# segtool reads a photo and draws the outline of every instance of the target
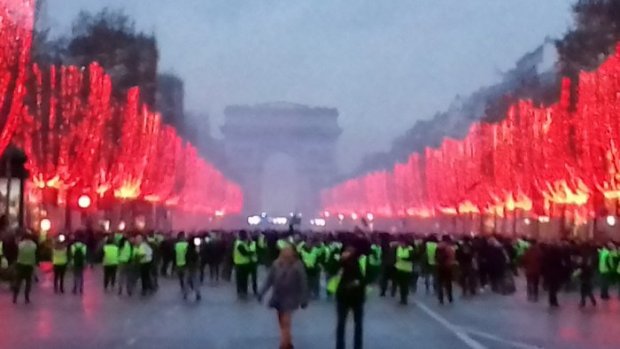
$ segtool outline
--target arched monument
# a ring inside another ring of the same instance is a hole
[[[319,208],[319,193],[322,188],[330,184],[337,172],[335,160],[335,145],[342,131],[338,124],[338,110],[333,108],[313,107],[290,103],[278,102],[248,106],[230,106],[225,109],[225,122],[222,127],[228,168],[244,191],[244,210],[246,214],[255,214],[262,211],[263,181],[264,161],[276,153],[284,153],[294,159],[297,175],[305,177],[304,184],[297,187],[297,207],[290,208],[308,215],[316,213]]]

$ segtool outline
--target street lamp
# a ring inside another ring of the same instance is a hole
[[[78,199],[78,207],[82,209],[87,209],[91,206],[92,202],[91,198],[87,195],[83,194],[85,195],[81,195]]]
[[[615,226],[616,224],[616,217],[610,215],[606,217],[606,223],[611,227]]]
[[[50,231],[52,226],[51,220],[47,218],[43,218],[40,222],[40,229],[41,231],[46,233]]]

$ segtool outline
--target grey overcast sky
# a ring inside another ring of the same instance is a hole
[[[356,165],[365,153],[388,149],[391,141],[419,120],[429,118],[437,111],[445,109],[456,94],[466,95],[480,87],[495,82],[521,55],[539,45],[547,37],[560,37],[572,23],[570,7],[572,0],[168,0],[48,0],[49,23],[59,31],[68,30],[70,22],[81,9],[96,11],[106,6],[123,9],[134,18],[139,29],[156,34],[161,51],[160,70],[179,74],[186,83],[186,110],[209,115],[214,130],[222,124],[224,107],[231,104],[250,104],[274,101],[288,101],[312,105],[336,107],[340,110],[340,123],[344,130],[338,149],[341,170],[348,171]]]

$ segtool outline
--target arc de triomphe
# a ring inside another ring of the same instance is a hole
[[[279,102],[247,106],[230,106],[225,109],[225,122],[222,127],[228,168],[232,174],[244,190],[244,210],[246,214],[255,214],[262,211],[263,180],[264,161],[274,154],[283,153],[294,159],[296,174],[305,177],[303,183],[296,188],[297,208],[302,213],[310,215],[316,213],[319,208],[319,195],[320,189],[330,184],[337,172],[334,154],[336,143],[342,131],[338,125],[338,110],[333,108],[313,107],[296,104]]]

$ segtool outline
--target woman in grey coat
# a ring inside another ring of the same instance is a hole
[[[292,313],[299,308],[306,308],[308,300],[308,285],[305,270],[303,265],[299,260],[293,248],[289,246],[282,250],[278,258],[271,267],[269,274],[265,283],[261,289],[258,296],[260,302],[269,289],[272,289],[272,295],[269,303],[269,307],[274,308],[277,312],[280,331],[280,349],[293,349],[291,331]]]

